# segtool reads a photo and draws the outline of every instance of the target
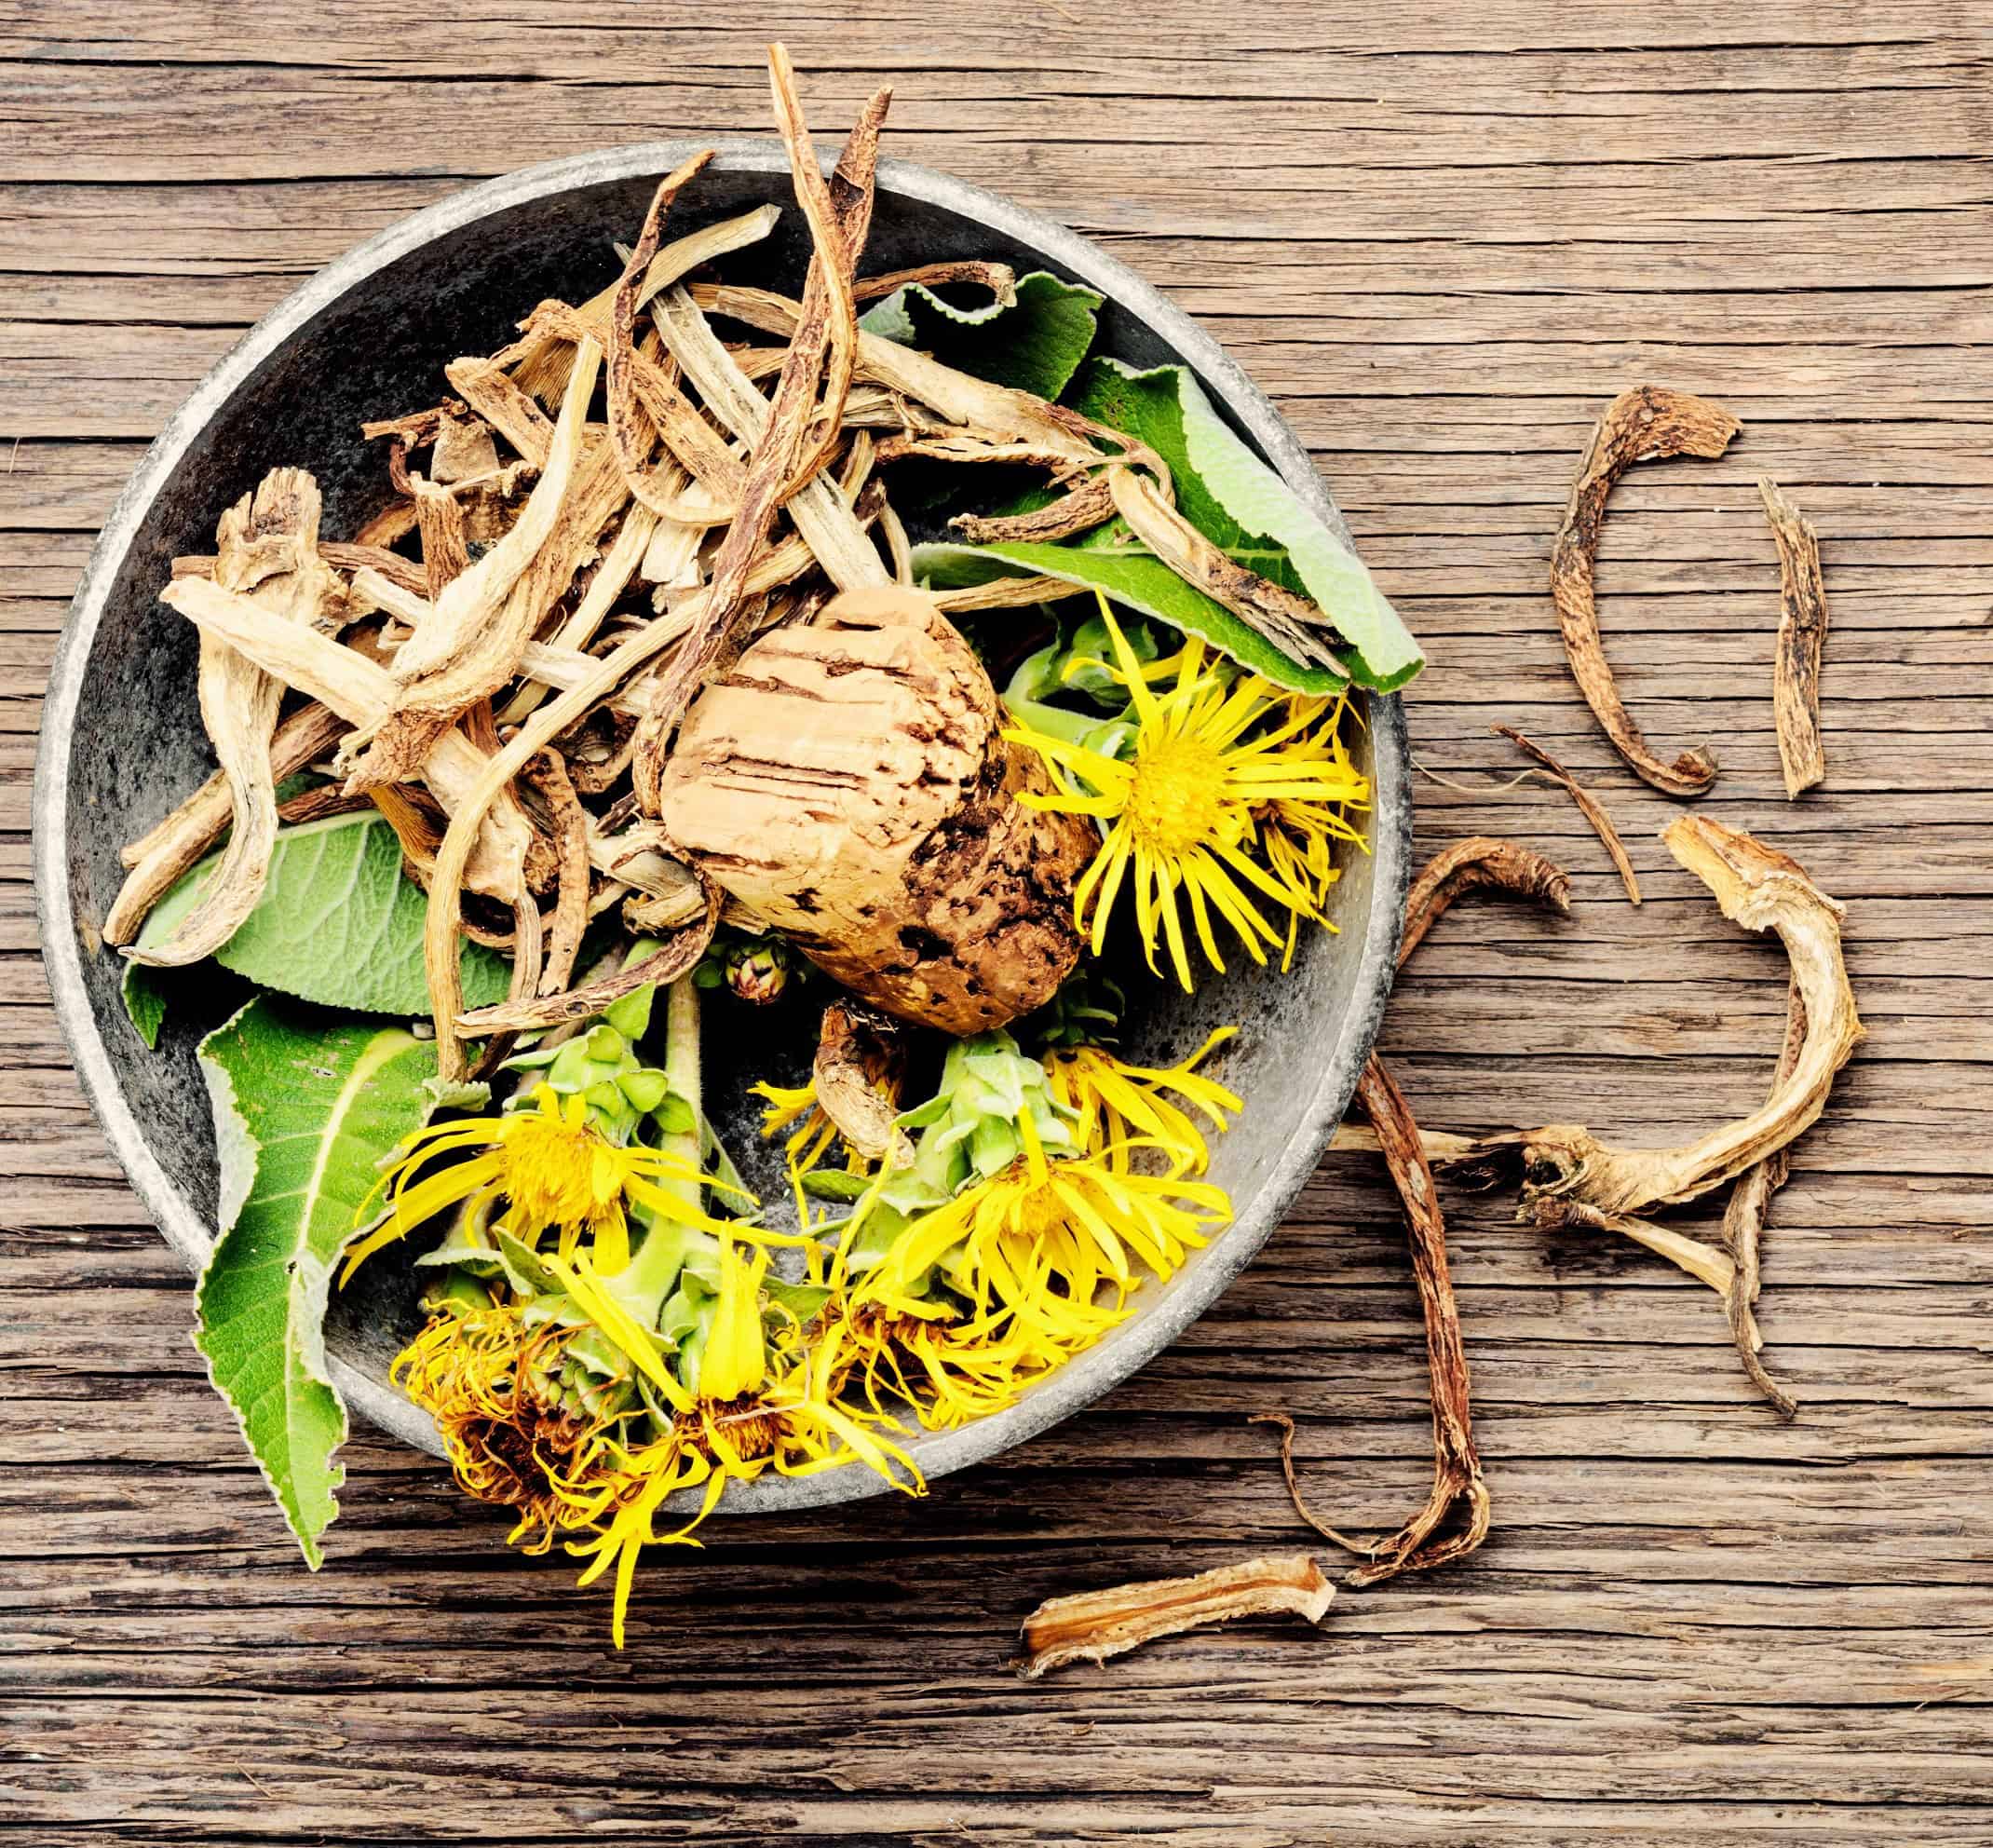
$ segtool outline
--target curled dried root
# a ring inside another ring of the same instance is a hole
[[[1618,477],[1634,461],[1687,454],[1711,459],[1721,455],[1742,426],[1729,412],[1708,401],[1660,386],[1638,386],[1620,395],[1602,415],[1593,432],[1552,553],[1551,585],[1572,672],[1599,722],[1629,765],[1650,784],[1673,795],[1692,796],[1704,793],[1717,775],[1715,758],[1702,750],[1685,751],[1670,765],[1657,757],[1622,703],[1599,634],[1595,600],[1595,557],[1607,503]]]

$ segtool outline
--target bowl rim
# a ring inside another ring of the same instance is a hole
[[[56,1013],[83,1089],[132,1187],[169,1243],[197,1274],[212,1242],[211,1228],[161,1167],[118,1083],[83,981],[84,943],[104,953],[71,902],[69,837],[70,741],[88,660],[125,555],[158,496],[206,424],[284,343],[374,272],[468,224],[549,195],[670,172],[698,149],[714,148],[716,170],[767,174],[778,190],[789,180],[787,154],[772,136],[658,140],[550,160],[466,188],[394,224],[320,269],[268,312],[214,365],[162,428],[120,494],[91,551],[59,641],[47,688],[32,797],[32,862],[41,946]],[[1138,1371],[1213,1304],[1283,1219],[1349,1104],[1378,1031],[1391,984],[1410,872],[1411,816],[1409,753],[1402,698],[1394,694],[1366,700],[1373,747],[1373,895],[1349,1006],[1294,1135],[1251,1203],[1200,1262],[1194,1286],[1159,1298],[1116,1339],[1078,1355],[1011,1406],[955,1430],[921,1436],[919,1463],[930,1479],[1003,1453],[1061,1421]],[[881,160],[877,187],[980,222],[1017,240],[1110,298],[1163,338],[1247,429],[1291,489],[1349,543],[1349,530],[1302,445],[1264,394],[1216,341],[1133,271],[1076,231],[1000,196],[914,162]],[[803,1478],[766,1477],[730,1492],[725,1513],[793,1512],[884,1492],[888,1486],[870,1470],[839,1469]],[[433,1423],[415,1405],[332,1356],[331,1373],[351,1412],[432,1456],[442,1453]]]

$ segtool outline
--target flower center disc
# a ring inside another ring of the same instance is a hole
[[[1126,812],[1136,842],[1161,855],[1180,856],[1224,835],[1226,768],[1223,754],[1217,748],[1197,738],[1176,737],[1146,741],[1137,749]]]

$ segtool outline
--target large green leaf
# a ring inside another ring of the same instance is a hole
[[[1092,343],[1102,296],[1092,291],[1064,282],[1047,272],[1031,272],[1016,281],[1016,302],[1009,307],[991,303],[972,310],[955,307],[922,285],[904,287],[874,306],[862,319],[867,332],[932,354],[943,362],[990,381],[1054,400],[1064,391]]]
[[[1407,683],[1424,664],[1421,651],[1361,561],[1218,416],[1189,371],[1174,364],[1139,373],[1112,359],[1094,359],[1078,374],[1067,401],[1084,414],[1140,439],[1159,454],[1173,469],[1179,509],[1191,523],[1235,560],[1319,605],[1348,645],[1341,651],[1358,683],[1389,692]]]
[[[1070,584],[1079,591],[1100,590],[1117,604],[1200,637],[1277,685],[1313,694],[1334,693],[1345,683],[1330,671],[1300,666],[1213,600],[1195,589],[1145,550],[1011,542],[988,546],[938,543],[916,546],[912,556],[915,578],[940,590],[975,584],[1004,575],[1045,575]]]
[[[335,1495],[345,1472],[332,1461],[347,1430],[346,1409],[329,1378],[321,1333],[331,1271],[387,1155],[428,1113],[424,1082],[437,1072],[434,1047],[403,1030],[353,1023],[321,1025],[301,1018],[269,997],[259,997],[201,1043],[197,1053],[211,1095],[221,1165],[220,1234],[197,1285],[196,1341],[313,1569],[321,1563],[319,1537],[337,1514]]]
[[[418,1015],[430,1012],[423,954],[426,896],[404,874],[399,840],[384,817],[363,813],[308,823],[278,832],[263,896],[245,922],[216,954],[217,961],[261,985],[331,1007],[371,1013]],[[461,963],[467,1008],[503,1000],[509,986],[508,964],[482,945],[465,944]],[[192,869],[156,906],[139,937],[141,946],[162,941],[193,905],[216,860],[212,856]]]

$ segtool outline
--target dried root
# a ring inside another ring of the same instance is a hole
[[[1827,616],[1816,532],[1769,479],[1760,479],[1758,488],[1781,558],[1782,608],[1774,671],[1774,709],[1777,739],[1785,785],[1789,800],[1824,780],[1825,761],[1820,728],[1819,683]]]
[[[1749,929],[1776,931],[1793,963],[1788,1046],[1795,1023],[1804,1024],[1766,1104],[1750,1115],[1676,1148],[1623,1150],[1606,1145],[1580,1125],[1552,1125],[1485,1139],[1441,1165],[1488,1177],[1507,1168],[1520,1171],[1524,1214],[1544,1227],[1578,1225],[1622,1232],[1666,1257],[1722,1296],[1754,1380],[1758,1336],[1750,1308],[1756,1290],[1756,1233],[1775,1170],[1762,1170],[1821,1115],[1835,1076],[1864,1035],[1845,971],[1840,940],[1841,906],[1814,885],[1797,863],[1743,833],[1701,818],[1683,818],[1661,836],[1678,862],[1704,879],[1726,915]],[[1756,1175],[1730,1229],[1734,1256],[1647,1220],[1650,1209],[1687,1202],[1746,1175]]]
[[[1735,1182],[1725,1215],[1725,1236],[1734,1269],[1725,1301],[1734,1338],[1745,1373],[1787,1420],[1796,1416],[1796,1404],[1772,1379],[1757,1355],[1760,1343],[1753,1312],[1760,1289],[1760,1242],[1771,1196],[1783,1185],[1789,1175],[1789,1148],[1783,1148],[1748,1168]],[[1789,985],[1786,1033],[1770,1089],[1773,1099],[1792,1080],[1806,1036],[1807,1017],[1804,998],[1796,980]]]
[[[1463,893],[1480,889],[1544,904],[1563,914],[1569,910],[1569,876],[1552,863],[1516,843],[1487,836],[1471,836],[1437,853],[1418,874],[1408,895],[1405,919],[1397,958],[1402,969],[1439,917]]]
[[[1575,781],[1557,760],[1519,731],[1507,726],[1495,726],[1496,734],[1507,738],[1562,785],[1600,838],[1620,877],[1631,904],[1637,906],[1643,902],[1638,882],[1622,840],[1602,803]]]
[[[181,872],[169,855],[133,869],[107,923],[106,935],[137,962],[180,967],[209,957],[233,935],[262,896],[278,822],[273,749],[284,685],[224,638],[204,631],[199,647],[198,693],[203,722],[215,752],[229,800],[230,837],[195,907],[165,941],[142,948],[129,943],[144,913],[163,891],[160,876]],[[308,631],[341,588],[317,553],[321,501],[316,480],[301,470],[282,468],[223,515],[217,530],[216,584],[259,605],[272,622]]]
[[[1291,1614],[1319,1624],[1334,1596],[1334,1588],[1310,1556],[1297,1554],[1252,1558],[1191,1577],[1139,1583],[1046,1600],[1024,1620],[1021,1634],[1024,1653],[1016,1665],[1023,1679],[1036,1679],[1053,1669],[1081,1661],[1100,1662],[1161,1637],[1251,1615]]]
[[[1600,637],[1595,606],[1595,558],[1607,503],[1617,478],[1635,461],[1687,454],[1708,458],[1721,456],[1742,424],[1718,404],[1662,387],[1644,385],[1620,394],[1599,419],[1573,490],[1552,555],[1551,585],[1572,672],[1600,724],[1630,766],[1650,784],[1673,795],[1702,795],[1716,776],[1715,760],[1702,750],[1686,751],[1670,765],[1656,757],[1620,700]]]

